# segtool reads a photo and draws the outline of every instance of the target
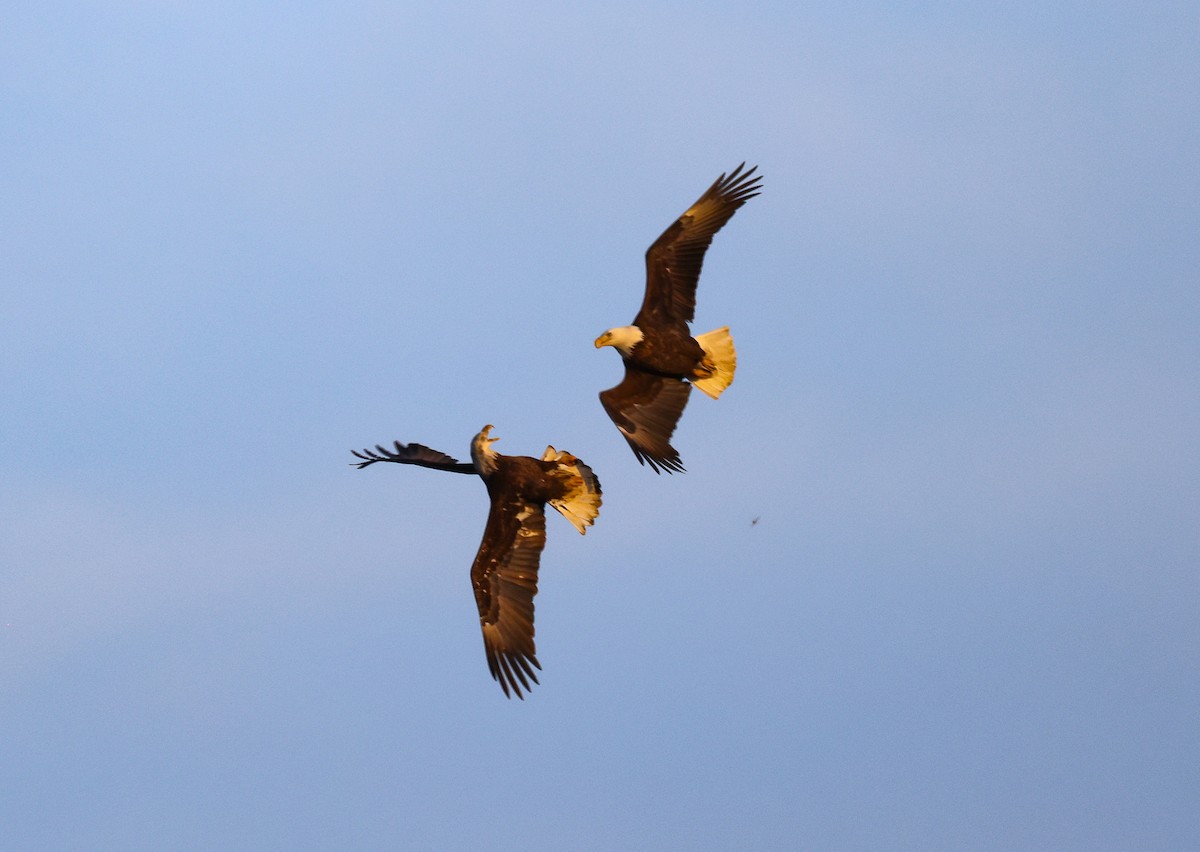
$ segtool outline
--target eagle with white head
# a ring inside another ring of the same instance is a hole
[[[470,465],[419,444],[394,443],[394,450],[376,444],[375,450],[351,451],[363,461],[356,463],[359,470],[381,461],[409,464],[456,473],[475,474],[483,479],[490,499],[490,508],[482,540],[470,572],[480,619],[489,670],[506,695],[520,697],[539,681],[534,670],[540,670],[534,639],[534,598],[536,594],[540,557],[546,542],[544,507],[548,502],[583,535],[597,517],[602,500],[600,483],[588,465],[572,455],[549,446],[541,458],[500,455],[490,445],[500,439],[490,437],[491,425],[487,425],[472,439]]]
[[[651,245],[646,254],[647,279],[643,304],[632,325],[611,328],[595,340],[595,347],[613,346],[622,356],[626,375],[618,386],[599,393],[602,405],[641,463],[658,472],[684,471],[679,454],[669,442],[686,405],[693,385],[715,400],[733,382],[737,355],[727,326],[693,338],[689,325],[694,318],[696,289],[706,251],[714,236],[742,205],[761,191],[761,176],[755,176],[757,166],[744,171],[744,163],[727,175],[723,175]]]

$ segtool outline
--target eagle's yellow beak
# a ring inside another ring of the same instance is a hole
[[[594,341],[595,348],[601,348],[609,343],[611,336],[607,331]]]

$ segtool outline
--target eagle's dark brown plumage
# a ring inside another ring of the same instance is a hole
[[[540,557],[546,541],[544,507],[548,502],[582,533],[593,523],[601,504],[601,485],[589,467],[572,455],[548,447],[542,459],[520,456],[505,456],[492,450],[489,424],[473,440],[471,465],[421,445],[395,443],[393,451],[377,445],[375,450],[351,451],[362,461],[356,464],[360,469],[379,462],[396,462],[461,473],[477,473],[484,481],[491,503],[483,537],[471,570],[471,579],[480,619],[489,669],[508,697],[514,693],[521,699],[538,679],[534,670],[540,670],[534,640],[534,606]]]
[[[694,319],[696,289],[705,254],[715,234],[747,200],[759,194],[761,177],[755,176],[756,166],[744,171],[744,163],[727,175],[723,175],[651,245],[646,254],[647,281],[643,303],[631,326],[610,329],[594,341],[597,348],[612,344],[622,355],[626,372],[621,384],[600,393],[601,403],[640,461],[658,472],[684,471],[679,454],[669,442],[686,405],[693,384],[715,399],[732,381],[737,359],[727,327],[693,338],[688,324]]]

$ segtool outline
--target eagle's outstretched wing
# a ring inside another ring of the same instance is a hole
[[[761,176],[755,176],[756,166],[744,171],[745,162],[728,175],[722,174],[707,191],[654,242],[646,253],[647,280],[644,301],[634,324],[642,327],[648,315],[668,320],[691,322],[694,318],[696,289],[705,254],[715,234],[747,200],[759,194]]]
[[[534,637],[534,605],[540,556],[546,542],[544,507],[517,495],[496,494],[493,499],[482,541],[471,571],[471,579],[478,608],[489,670],[508,697],[514,691],[519,699],[539,681],[534,670],[541,668],[536,656]]]
[[[392,462],[415,465],[458,473],[471,474],[476,473],[474,466],[469,463],[464,463],[446,454],[417,443],[405,444],[395,441],[393,450],[389,450],[380,445],[376,445],[375,450],[364,449],[360,452],[352,450],[352,454],[365,461],[352,464],[361,469],[378,462]]]
[[[649,465],[656,472],[684,471],[679,454],[670,444],[670,439],[688,401],[691,385],[685,381],[653,374],[631,367],[627,364],[624,378],[620,384],[598,394],[607,413],[629,444],[639,462]]]

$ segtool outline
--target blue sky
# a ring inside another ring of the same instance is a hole
[[[0,806],[12,848],[1179,849],[1200,843],[1200,517],[1200,250],[1200,17],[1187,3],[938,4],[442,4],[427,10],[381,4],[43,4],[8,10],[0,47],[0,276]],[[641,300],[644,248],[719,174],[745,159],[762,167],[764,188],[715,239],[700,285],[696,330],[731,325],[740,356],[736,384],[717,402],[695,397],[675,437],[688,473],[658,477],[638,466],[595,398],[622,373],[616,354],[591,347],[600,331],[630,322]],[[605,507],[585,539],[551,516],[536,613],[543,682],[526,702],[506,701],[488,675],[467,575],[488,508],[479,482],[413,468],[349,468],[351,447],[415,440],[464,458],[472,434],[493,422],[504,453],[539,454],[548,442],[584,457],[604,482]]]

